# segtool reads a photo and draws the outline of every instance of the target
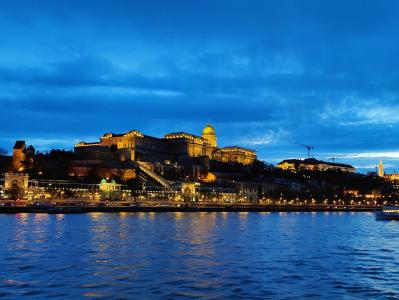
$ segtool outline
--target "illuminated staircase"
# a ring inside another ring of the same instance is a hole
[[[145,175],[149,177],[158,184],[162,187],[168,190],[172,189],[168,181],[159,175],[152,171],[150,166],[149,164],[145,162],[137,161],[137,164],[138,162],[140,172],[144,173]],[[145,178],[144,178],[142,179],[147,179]]]

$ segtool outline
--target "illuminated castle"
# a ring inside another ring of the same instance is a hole
[[[222,148],[217,147],[217,136],[215,130],[211,125],[207,125],[202,132],[202,136],[198,136],[190,133],[182,132],[169,133],[160,138],[145,135],[135,129],[122,134],[107,133],[102,136],[98,142],[90,142],[92,143],[81,142],[75,145],[75,153],[81,154],[82,160],[91,161],[110,161],[110,160],[122,162],[143,162],[151,164],[162,163],[197,166],[206,170],[209,166],[209,161],[247,165],[252,164],[256,158],[255,151],[237,146],[222,147]]]

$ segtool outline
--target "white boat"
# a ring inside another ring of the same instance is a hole
[[[376,220],[399,220],[399,206],[383,206],[381,210],[375,210],[374,213]]]

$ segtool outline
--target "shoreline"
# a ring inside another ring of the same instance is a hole
[[[63,214],[73,214],[99,212],[108,213],[131,212],[160,212],[158,213],[167,212],[371,212],[382,208],[379,206],[347,206],[343,207],[333,206],[299,206],[291,205],[287,206],[267,205],[236,205],[232,206],[222,205],[203,205],[177,206],[167,205],[169,206],[51,206],[47,207],[23,206],[6,206],[0,207],[0,214],[34,213]]]

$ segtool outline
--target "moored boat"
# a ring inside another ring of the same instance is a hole
[[[383,206],[381,210],[375,210],[374,213],[376,220],[399,220],[399,206]]]

